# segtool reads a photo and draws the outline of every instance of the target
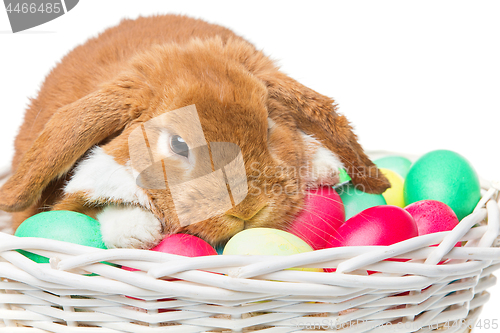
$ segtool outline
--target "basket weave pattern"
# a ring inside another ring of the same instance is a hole
[[[0,232],[0,332],[183,332],[243,332],[247,331],[280,332],[335,330],[346,332],[415,332],[445,331],[450,332],[469,332],[489,296],[487,289],[495,284],[496,279],[492,272],[500,267],[500,250],[497,246],[500,227],[498,188],[484,188],[481,200],[472,214],[462,220],[455,230],[416,237],[390,246],[372,246],[333,248],[284,257],[256,256],[215,256],[191,258],[149,251],[123,249],[103,250],[51,240],[32,238],[20,238]],[[18,253],[15,249],[23,249],[51,258],[50,264],[37,264]],[[294,267],[336,268],[335,272],[285,270]],[[135,268],[141,271],[128,271],[102,261]],[[404,258],[410,261],[387,261],[388,258]],[[457,241],[464,241],[463,247],[454,247]]]

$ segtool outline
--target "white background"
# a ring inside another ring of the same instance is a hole
[[[11,34],[6,12],[0,7],[0,115],[0,165],[8,164],[13,152],[12,144],[29,98],[35,96],[45,76],[61,57],[76,46],[122,19],[159,13],[182,13],[226,26],[249,40],[281,64],[284,71],[304,84],[335,99],[341,111],[352,122],[361,143],[367,150],[386,150],[418,154],[437,149],[451,149],[463,155],[471,161],[480,175],[488,179],[500,179],[499,119],[500,109],[500,1],[245,1],[168,1],[82,0],[72,11],[55,20],[21,33]],[[482,319],[500,319],[497,308],[500,304],[500,286],[490,289],[493,295],[483,312]]]

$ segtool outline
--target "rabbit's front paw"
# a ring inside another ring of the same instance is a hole
[[[107,206],[97,215],[97,219],[101,225],[101,231],[105,245],[109,248],[126,248],[149,249],[153,247],[161,241],[162,237],[162,226],[160,221],[150,212],[139,207],[123,206]]]

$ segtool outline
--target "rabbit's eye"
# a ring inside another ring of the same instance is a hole
[[[179,136],[175,135],[171,137],[170,141],[170,145],[173,152],[179,155],[183,156],[187,158],[188,156],[189,148],[185,141]]]

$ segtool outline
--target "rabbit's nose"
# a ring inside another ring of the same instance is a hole
[[[243,208],[235,207],[226,212],[227,215],[233,216],[243,220],[247,221],[251,219],[264,209],[266,205],[260,205],[262,206],[254,207],[245,207]]]

